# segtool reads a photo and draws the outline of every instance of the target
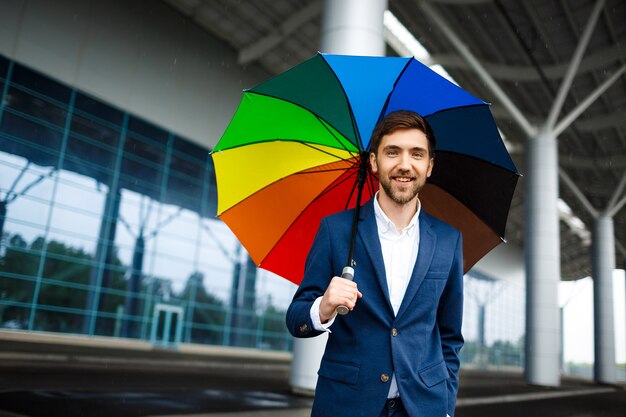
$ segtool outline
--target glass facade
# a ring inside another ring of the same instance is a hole
[[[464,295],[463,334],[465,338],[465,344],[461,352],[461,358],[462,366],[467,366],[483,369],[522,369],[524,365],[525,305],[525,287],[508,281],[499,280],[470,269],[464,278]]]
[[[291,341],[284,325],[284,312],[296,286],[263,271],[257,270],[227,227],[216,218],[215,180],[209,150],[91,96],[0,56],[0,327],[142,339],[165,345],[183,342],[289,350]]]

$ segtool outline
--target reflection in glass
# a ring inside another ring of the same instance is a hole
[[[284,325],[284,312],[296,287],[273,275],[260,273],[227,227],[215,217],[217,201],[214,172],[209,150],[139,118],[0,56],[0,283],[0,327],[152,340],[154,330],[159,340],[179,340],[183,342],[289,350],[291,342]]]

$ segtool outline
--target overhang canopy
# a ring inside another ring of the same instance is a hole
[[[595,7],[601,7],[599,18],[592,28],[591,36],[559,113],[555,115],[556,126],[562,130],[558,136],[561,198],[584,224],[584,228],[563,208],[561,226],[561,267],[563,279],[576,279],[591,275],[590,233],[595,215],[614,214],[617,268],[626,266],[626,50],[626,2],[620,0],[579,0],[526,0],[389,0],[389,9],[429,51],[432,63],[440,63],[463,88],[493,104],[492,110],[519,170],[524,173],[524,151],[530,127],[539,127],[547,119]],[[323,2],[319,0],[263,0],[234,2],[226,0],[166,0],[171,6],[237,50],[241,65],[259,64],[272,73],[279,73],[311,57],[318,50]],[[523,247],[524,242],[523,177],[515,194],[507,226],[507,240]],[[460,39],[476,62],[505,94],[499,97],[449,38],[450,31]],[[507,98],[529,124],[525,127],[505,103]],[[599,96],[587,107],[582,103],[595,95]],[[388,54],[403,53],[389,46]],[[584,109],[576,118],[577,109]]]

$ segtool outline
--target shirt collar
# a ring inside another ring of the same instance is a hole
[[[374,211],[379,233],[384,234],[391,232],[396,234],[398,233],[395,225],[388,217],[384,212],[380,206],[378,202],[378,191],[374,196]],[[417,210],[415,214],[412,218],[408,225],[401,231],[407,231],[407,234],[411,235],[415,229],[421,209],[421,203],[419,199],[417,201]]]

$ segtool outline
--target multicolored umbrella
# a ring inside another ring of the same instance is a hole
[[[363,180],[362,199],[368,200],[378,188],[377,181],[368,166],[369,139],[376,123],[394,110],[412,110],[423,116],[430,124],[437,142],[434,171],[420,195],[424,210],[461,230],[464,238],[464,267],[466,271],[503,239],[509,207],[519,175],[500,137],[488,105],[437,74],[413,58],[345,56],[321,54],[243,93],[241,102],[232,120],[212,153],[216,174],[218,197],[218,215],[236,235],[257,265],[299,284],[303,276],[305,260],[322,217],[357,205],[359,171]]]

